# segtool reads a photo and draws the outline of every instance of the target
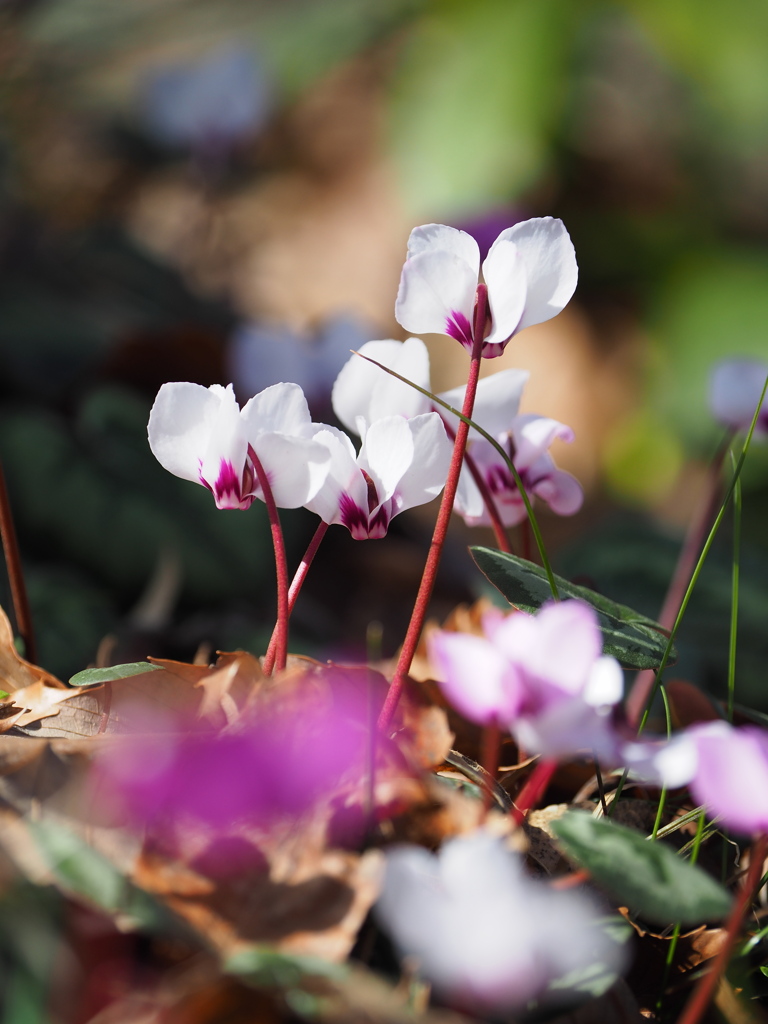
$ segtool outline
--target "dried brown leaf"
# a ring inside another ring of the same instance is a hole
[[[13,631],[4,610],[0,607],[0,688],[10,693],[27,688],[37,682],[42,681],[46,686],[59,689],[67,689],[64,683],[38,666],[32,664],[21,657],[15,647]]]
[[[58,705],[78,696],[83,692],[81,688],[59,688],[46,684],[42,678],[21,689],[16,690],[12,695],[14,706],[19,709],[19,713],[0,719],[0,733],[4,733],[15,727],[21,728],[46,718],[58,715],[60,711]]]

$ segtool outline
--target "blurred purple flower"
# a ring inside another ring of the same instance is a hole
[[[727,360],[715,364],[710,374],[709,391],[710,410],[717,421],[728,428],[745,431],[749,429],[768,374],[768,363],[758,360],[744,358]],[[768,435],[768,396],[764,400],[755,427],[755,436]]]
[[[481,260],[485,259],[498,236],[506,229],[526,219],[525,215],[511,207],[500,207],[469,219],[457,225],[458,229],[474,237],[479,247]]]
[[[491,1013],[523,1007],[533,999],[549,1004],[569,998],[568,977],[599,964],[608,972],[620,970],[626,958],[622,949],[600,926],[599,909],[584,893],[556,892],[525,874],[519,857],[506,849],[500,839],[481,832],[446,842],[436,855],[416,846],[395,847],[388,852],[385,882],[375,911],[402,954],[416,958],[419,969],[441,994],[459,1006]]]
[[[330,392],[337,375],[350,355],[350,350],[359,348],[372,337],[374,332],[353,316],[339,315],[327,320],[313,336],[301,335],[284,327],[253,322],[241,325],[232,335],[227,355],[228,370],[239,394],[250,396],[268,386],[284,381],[291,381],[300,385],[315,416],[323,419],[330,410]]]
[[[150,133],[159,141],[169,146],[211,151],[225,151],[242,138],[259,131],[264,125],[271,111],[272,103],[270,84],[262,62],[257,59],[251,50],[235,43],[211,52],[198,61],[160,68],[149,73],[142,85],[140,103],[143,119]]]

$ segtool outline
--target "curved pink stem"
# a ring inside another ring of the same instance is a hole
[[[296,572],[288,590],[288,616],[291,614],[312,562],[329,525],[321,520]],[[264,670],[266,674],[271,674],[274,664],[278,640],[278,629],[276,624],[264,660]]]
[[[278,671],[284,668],[287,660],[288,630],[288,571],[284,540],[277,508],[267,475],[252,446],[248,446],[248,452],[261,488],[270,523],[275,559],[277,586],[277,619],[275,629],[277,636],[274,664],[268,669],[264,667],[265,674],[270,674],[276,666]]]
[[[383,731],[389,727],[401,695],[422,630],[450,520],[467,442],[469,427],[462,419],[458,424],[452,457],[431,543],[411,617],[393,678],[378,720],[378,727]],[[473,347],[462,412],[465,417],[472,417],[481,361],[481,355],[487,321],[487,287],[482,284],[478,286],[474,320]]]
[[[536,766],[515,802],[515,809],[512,814],[515,824],[520,825],[525,819],[529,811],[535,808],[546,789],[557,767],[557,760],[542,760]]]

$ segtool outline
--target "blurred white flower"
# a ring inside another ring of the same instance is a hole
[[[717,363],[711,371],[709,387],[709,403],[712,414],[722,425],[735,430],[748,430],[750,426],[768,374],[768,363],[751,359],[732,359]],[[768,396],[763,402],[755,427],[756,436],[768,434]]]
[[[507,850],[499,839],[481,832],[447,841],[436,855],[416,846],[397,847],[388,852],[385,879],[376,913],[402,955],[416,957],[420,970],[442,996],[458,1005],[490,1012],[522,1008],[533,999],[554,1003],[554,994],[545,991],[559,979],[557,999],[568,998],[567,976],[600,964],[606,971],[620,971],[624,961],[623,949],[600,928],[600,911],[584,893],[556,891],[525,874],[519,858]]]

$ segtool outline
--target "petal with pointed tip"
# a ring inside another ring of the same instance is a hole
[[[570,300],[576,288],[578,272],[574,247],[562,221],[551,217],[529,219],[504,230],[492,247],[487,260],[491,259],[495,247],[504,241],[512,241],[517,248],[526,271],[527,283],[527,292],[524,311],[517,330],[548,320],[558,314]]]

